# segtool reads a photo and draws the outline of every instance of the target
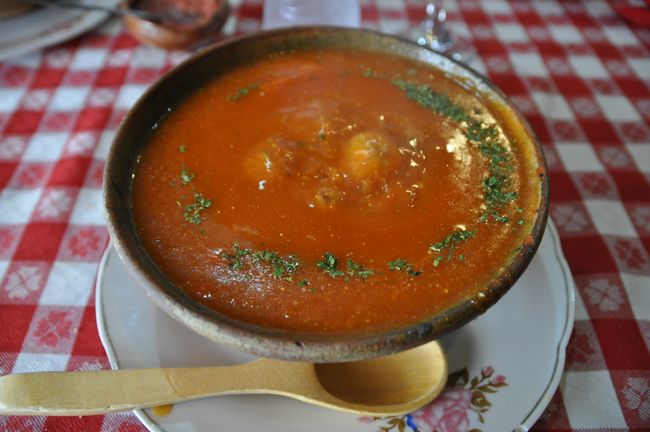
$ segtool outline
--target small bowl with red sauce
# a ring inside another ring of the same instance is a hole
[[[145,12],[156,19],[149,19],[133,14],[126,14],[123,19],[127,30],[140,42],[166,49],[191,49],[199,46],[217,35],[228,18],[230,10],[227,0],[128,0],[123,6],[130,9]]]
[[[166,74],[144,94],[125,118],[110,149],[105,172],[104,198],[112,244],[154,302],[178,321],[216,342],[260,356],[316,362],[348,361],[395,353],[441,337],[482,314],[505,294],[528,266],[541,240],[548,215],[548,185],[542,148],[525,120],[506,96],[484,77],[464,65],[405,40],[371,31],[326,27],[275,30],[233,39],[201,52]]]

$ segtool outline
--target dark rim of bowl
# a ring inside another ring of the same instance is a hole
[[[175,319],[212,340],[260,356],[319,362],[332,362],[356,360],[393,353],[435,339],[460,327],[480,315],[504,295],[528,266],[540,243],[546,226],[549,204],[549,188],[546,164],[541,145],[528,123],[507,96],[486,78],[473,69],[450,58],[429,50],[405,39],[368,30],[333,27],[299,27],[262,32],[229,39],[194,55],[165,74],[143,94],[123,119],[109,151],[105,169],[103,196],[109,231],[114,245],[122,260],[143,285],[152,300]],[[199,84],[205,82],[239,66],[263,57],[273,52],[328,47],[360,49],[385,53],[403,57],[469,78],[482,94],[488,94],[504,104],[511,111],[534,146],[534,154],[527,155],[539,165],[540,201],[535,220],[530,229],[529,237],[512,260],[486,288],[443,312],[411,325],[375,334],[365,333],[347,333],[323,335],[271,329],[230,318],[193,300],[168,279],[148,254],[139,239],[131,212],[132,179],[141,151],[148,138],[171,109],[179,105],[196,90],[195,81],[187,78],[202,75]],[[218,60],[223,69],[205,71]]]

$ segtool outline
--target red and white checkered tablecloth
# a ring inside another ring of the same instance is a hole
[[[446,4],[453,31],[470,39],[479,56],[471,63],[504,90],[527,117],[545,147],[552,185],[551,216],[559,231],[563,248],[577,286],[576,321],[559,390],[533,430],[540,431],[650,431],[650,28],[630,27],[615,11],[616,1],[447,0]],[[168,52],[140,45],[124,31],[116,19],[74,40],[0,64],[0,374],[42,370],[68,370],[109,368],[95,325],[94,282],[100,258],[108,240],[101,202],[102,172],[107,150],[121,118],[137,98],[161,73],[186,57],[186,53]],[[85,417],[0,417],[0,431],[138,431],[145,430],[131,413]],[[363,26],[397,33],[423,20],[422,2],[417,0],[363,0]],[[260,27],[262,8],[261,0],[231,1],[234,10],[225,28],[225,35],[255,31]]]

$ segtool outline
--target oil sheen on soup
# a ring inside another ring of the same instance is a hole
[[[254,64],[243,66],[202,86],[163,120],[144,150],[135,175],[133,208],[140,238],[154,261],[187,295],[232,318],[266,327],[316,333],[367,332],[398,328],[421,321],[482,290],[494,275],[527,239],[540,199],[538,171],[526,134],[506,109],[486,100],[454,78],[425,65],[379,53],[326,50],[276,54]]]

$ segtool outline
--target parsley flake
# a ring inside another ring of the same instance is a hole
[[[461,244],[474,236],[478,230],[475,229],[470,231],[458,229],[449,234],[442,240],[433,244],[429,248],[429,250],[436,255],[433,261],[434,267],[438,267],[443,261],[452,261],[454,250]],[[464,262],[465,260],[465,255],[459,255],[458,260]]]
[[[374,270],[370,269],[366,269],[363,265],[356,263],[352,259],[347,259],[346,268],[347,266],[347,275],[354,277],[358,277],[364,280],[371,276],[374,276],[375,274]]]
[[[247,256],[252,254],[252,250],[247,248],[245,249],[240,248],[239,243],[234,242],[232,246],[232,250],[229,252],[222,252],[221,255],[228,261],[228,265],[233,269],[238,271],[243,269],[244,264],[243,258]]]
[[[252,83],[247,86],[240,88],[236,93],[229,96],[228,99],[230,101],[238,101],[249,95],[253,90],[257,90],[259,87],[259,83],[255,82],[256,83]]]
[[[293,274],[297,271],[300,264],[296,257],[292,255],[288,255],[287,257],[282,257],[278,252],[267,250],[261,250],[263,251],[254,252],[253,257],[256,262],[269,264],[271,267],[273,276],[277,278],[291,280]]]
[[[323,260],[316,263],[316,266],[322,270],[327,273],[333,278],[339,277],[344,275],[345,273],[338,269],[338,258],[330,252],[325,252],[323,256]]]
[[[212,205],[212,201],[205,198],[202,194],[195,192],[193,196],[194,202],[185,206],[185,210],[184,215],[185,220],[192,224],[198,225],[205,220],[203,216],[201,216],[201,212],[208,208]]]
[[[420,270],[414,270],[413,265],[406,260],[399,258],[393,261],[388,261],[387,265],[390,271],[401,271],[405,272],[411,276],[415,277],[420,275],[423,272]]]
[[[182,169],[179,175],[180,180],[183,185],[187,185],[195,178],[195,174],[194,174],[188,169]]]

